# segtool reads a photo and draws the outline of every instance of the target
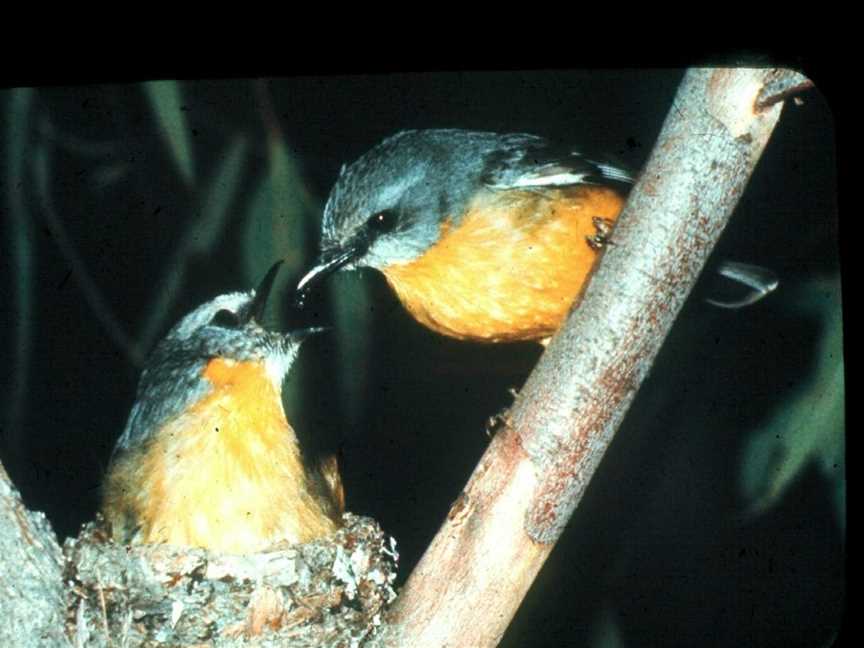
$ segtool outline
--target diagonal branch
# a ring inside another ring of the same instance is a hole
[[[512,408],[507,427],[493,440],[395,604],[385,644],[392,646],[496,646],[578,503],[742,193],[778,119],[789,88],[807,88],[807,80],[797,73],[779,70],[694,69],[687,72],[650,159],[628,201],[602,263],[581,302],[552,341]]]

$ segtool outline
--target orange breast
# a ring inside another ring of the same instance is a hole
[[[500,192],[473,204],[458,227],[443,226],[440,240],[416,261],[387,267],[384,274],[404,305],[418,321],[440,333],[458,338],[482,341],[534,340],[549,337],[560,326],[570,307],[582,292],[598,259],[598,253],[586,240],[597,233],[593,220],[596,216],[614,222],[623,207],[623,198],[613,190],[602,187],[583,187],[543,192]]]
[[[285,418],[280,395],[260,363],[213,359],[207,366],[203,375],[213,384],[213,391],[182,416],[170,422],[143,452],[135,453],[112,469],[107,486],[117,495],[106,503],[106,513],[110,521],[113,511],[126,507],[140,526],[136,541],[198,546],[229,553],[248,553],[258,551],[277,541],[305,542],[336,530],[310,485],[293,430]]]

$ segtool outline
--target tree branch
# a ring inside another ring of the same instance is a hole
[[[506,427],[495,437],[396,602],[384,643],[389,646],[493,646],[499,642],[527,591],[572,514],[745,187],[777,121],[790,88],[804,89],[808,81],[795,72],[771,70],[694,69],[687,72],[651,157],[619,218],[612,242],[584,297],[551,343],[511,410]]]
[[[70,645],[64,634],[65,620],[65,605],[62,573],[64,561],[60,548],[44,514],[31,512],[25,508],[5,469],[0,464],[0,646],[61,646]]]

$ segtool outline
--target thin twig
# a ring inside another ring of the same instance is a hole
[[[102,615],[103,629],[109,646],[113,644],[109,629],[107,607],[104,594],[104,589],[100,586],[98,590]]]
[[[788,70],[778,70],[775,78],[768,81],[758,95],[755,102],[755,108],[757,112],[767,109],[776,104],[798,96],[803,93],[815,87],[814,83],[802,75]]]

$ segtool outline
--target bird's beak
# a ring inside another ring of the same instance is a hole
[[[319,283],[322,279],[338,270],[359,256],[362,248],[358,245],[353,245],[342,249],[322,253],[318,258],[313,266],[298,282],[295,293],[295,304],[302,308],[307,295],[315,284]]]
[[[255,290],[255,295],[247,311],[247,319],[253,319],[259,323],[261,322],[268,298],[270,294],[277,274],[282,264],[282,259],[273,264]]]

